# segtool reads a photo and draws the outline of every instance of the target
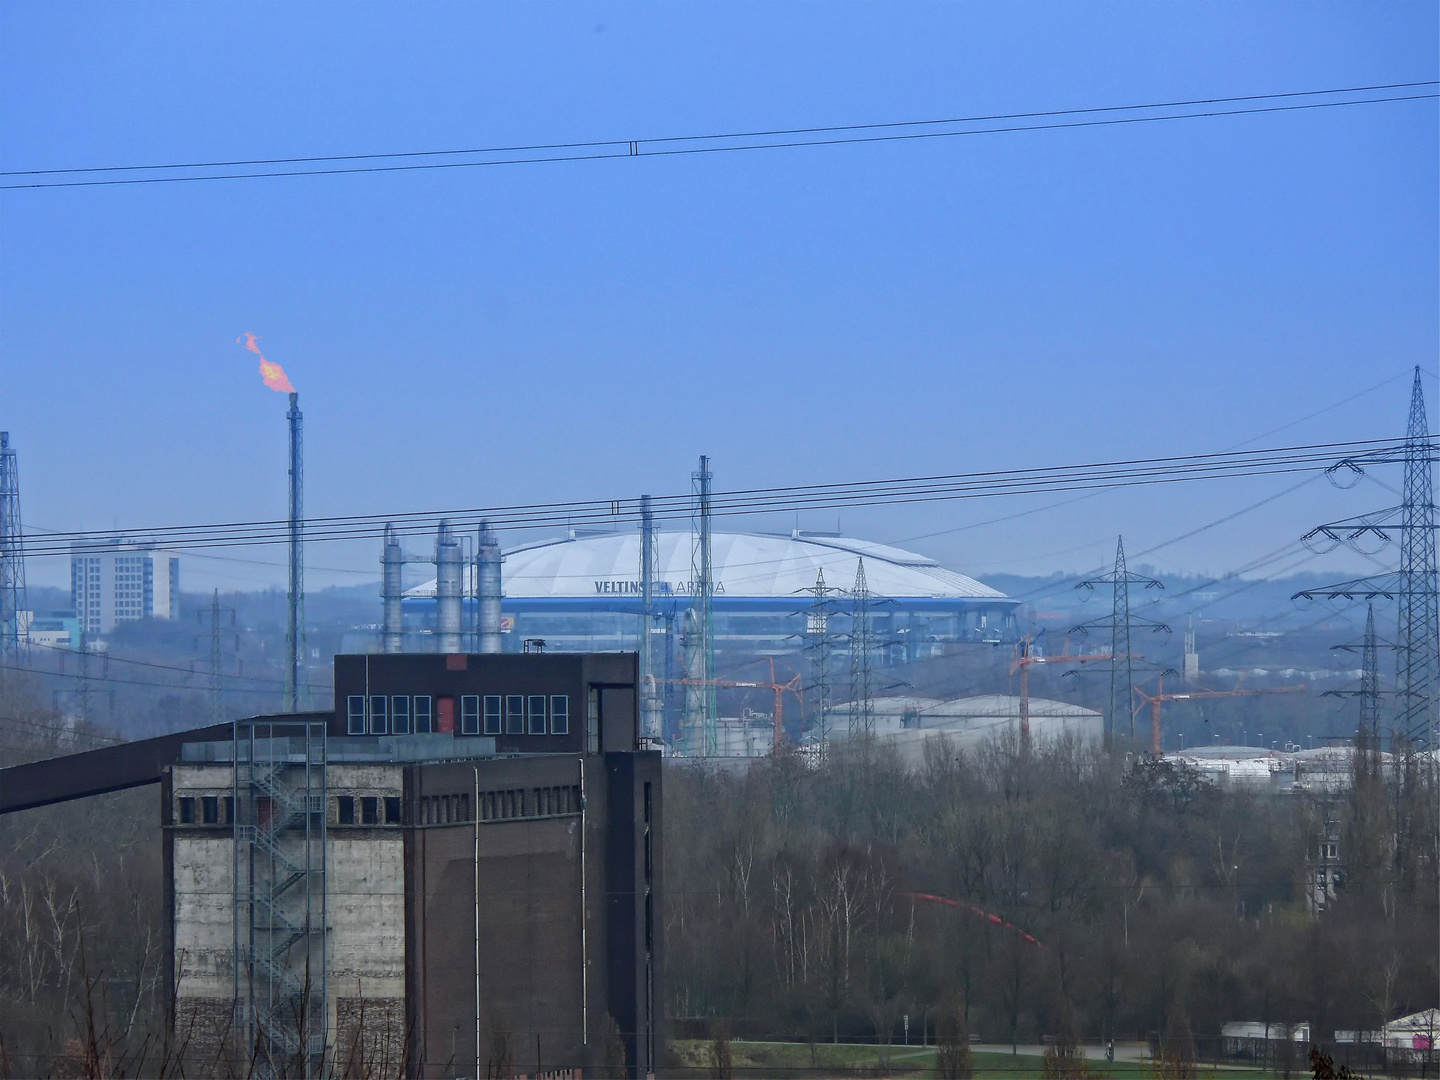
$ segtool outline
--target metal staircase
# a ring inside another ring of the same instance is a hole
[[[321,721],[236,721],[233,739],[234,924],[236,1028],[260,1078],[313,1077],[323,1074],[327,1024],[326,945],[326,725]]]

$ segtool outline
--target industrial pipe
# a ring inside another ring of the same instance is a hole
[[[498,541],[488,522],[481,522],[477,549],[478,649],[479,653],[500,653],[502,649],[501,626],[502,578],[501,564],[503,559]]]
[[[442,521],[438,529],[435,561],[437,573],[436,583],[437,595],[437,652],[449,654],[462,652],[462,557],[459,543],[450,533],[447,522]]]

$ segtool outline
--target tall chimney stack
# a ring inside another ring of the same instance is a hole
[[[501,623],[502,577],[501,563],[503,559],[497,537],[488,522],[481,522],[477,547],[478,637],[478,653],[500,653],[502,649]]]
[[[449,654],[460,653],[462,649],[462,559],[459,542],[451,535],[447,522],[442,522],[438,529],[435,561],[437,573],[436,583],[437,595],[437,652]]]
[[[286,677],[286,704],[290,712],[298,712],[304,651],[303,634],[303,455],[302,414],[298,407],[298,393],[291,391],[289,395],[289,410],[287,416],[289,424],[289,566],[287,635],[288,665]]]
[[[403,651],[402,595],[402,577],[403,557],[400,544],[392,524],[386,524],[382,560],[382,651],[386,653],[399,653]]]

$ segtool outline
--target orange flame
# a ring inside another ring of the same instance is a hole
[[[254,333],[246,332],[235,340],[260,357],[259,368],[264,384],[269,388],[278,392],[293,393],[295,389],[281,366],[266,359],[256,343],[257,337]]]

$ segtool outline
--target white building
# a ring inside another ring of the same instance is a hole
[[[982,695],[951,700],[911,696],[880,697],[872,700],[873,730],[877,738],[894,746],[904,760],[918,763],[923,760],[926,741],[942,738],[956,749],[973,750],[994,739],[1019,738],[1021,698],[1009,695]],[[1078,743],[1098,745],[1103,737],[1103,714],[1072,703],[1032,697],[1029,703],[1031,739],[1036,743],[1057,742],[1067,737]],[[829,738],[838,742],[850,737],[850,703],[841,703],[831,712]]]
[[[110,633],[120,624],[148,618],[178,619],[179,585],[179,557],[133,544],[117,543],[111,545],[76,548],[72,553],[72,596],[79,628],[84,634],[101,635]]]

